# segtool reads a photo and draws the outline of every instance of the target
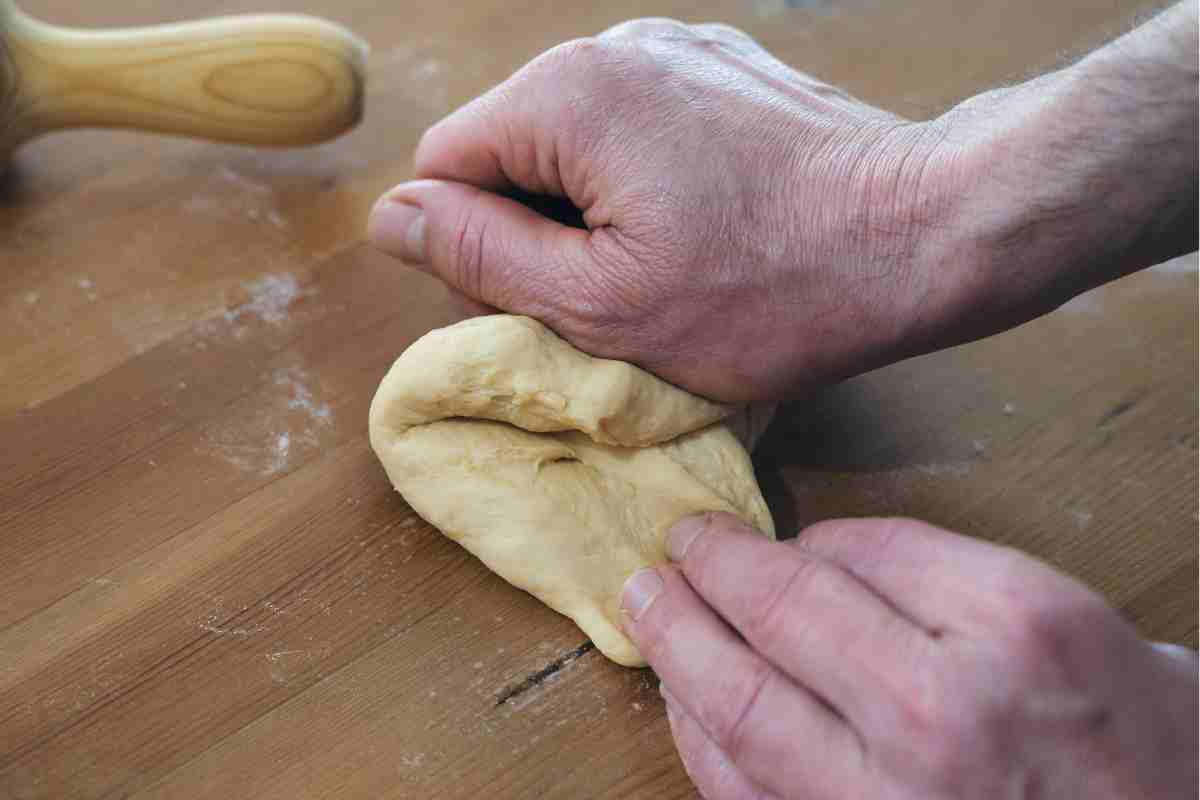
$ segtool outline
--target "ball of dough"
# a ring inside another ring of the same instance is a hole
[[[639,568],[665,561],[665,531],[681,517],[707,510],[737,514],[772,538],[773,525],[746,450],[730,428],[762,428],[732,415],[733,409],[690,394],[630,364],[587,356],[529,317],[498,315],[476,318],[431,332],[411,345],[393,364],[372,401],[369,423],[371,443],[395,487],[418,514],[473,553],[498,574],[574,620],[608,658],[630,667],[646,663],[621,629],[619,595],[624,581]]]

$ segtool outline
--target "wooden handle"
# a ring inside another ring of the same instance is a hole
[[[298,15],[249,15],[132,29],[86,31],[51,26],[23,14],[8,0],[0,2],[0,150],[47,130],[86,126],[131,128],[258,145],[304,145],[331,138],[356,124],[361,116],[367,45],[345,29],[320,19]]]

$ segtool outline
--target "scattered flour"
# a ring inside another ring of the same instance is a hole
[[[304,411],[314,420],[320,423],[327,423],[331,416],[331,410],[328,404],[315,402],[312,394],[308,387],[303,381],[306,376],[302,370],[278,370],[274,379],[275,385],[287,387],[292,395],[288,402],[288,408]]]
[[[285,273],[273,273],[243,285],[250,298],[247,302],[224,312],[225,321],[236,323],[248,314],[255,316],[263,321],[278,327],[288,320],[288,309],[298,299],[315,293],[314,289],[302,289],[295,276]]]
[[[1067,509],[1067,512],[1080,530],[1083,530],[1089,527],[1093,517],[1093,513],[1080,509]]]
[[[243,219],[258,222],[265,219],[278,229],[290,227],[288,221],[276,204],[276,194],[272,185],[251,178],[226,165],[221,165],[213,176],[218,180],[214,184],[188,198],[183,207],[185,211],[191,214],[216,218],[225,221]]]
[[[205,433],[201,450],[218,456],[239,470],[270,477],[286,471],[296,458],[301,458],[321,447],[323,434],[332,429],[333,413],[329,405],[314,395],[309,374],[301,367],[286,367],[273,371],[270,381],[271,389],[261,404],[250,407],[249,412],[221,422]]]
[[[437,61],[433,59],[427,59],[413,67],[410,71],[410,78],[417,80],[427,80],[436,76],[441,70],[441,64]]]
[[[930,464],[919,464],[915,465],[915,469],[922,474],[935,477],[947,477],[960,478],[965,477],[971,473],[971,465],[967,463],[950,463],[936,464],[932,463]]]
[[[214,608],[198,621],[197,626],[200,630],[220,636],[230,636],[238,638],[248,638],[254,634],[268,630],[262,622],[247,626],[228,625],[223,623],[232,615],[226,609],[223,601],[219,598],[214,598]]]
[[[219,168],[219,175],[225,180],[236,185],[245,190],[255,194],[271,194],[272,190],[270,186],[255,180],[246,176],[227,165],[222,164]]]

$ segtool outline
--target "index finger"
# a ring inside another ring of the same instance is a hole
[[[687,714],[699,724],[708,738],[752,780],[777,793],[787,794],[792,787],[804,786],[812,798],[839,798],[845,786],[861,783],[866,777],[865,751],[856,731],[810,691],[796,684],[752,650],[697,596],[677,569],[666,565],[643,570],[630,578],[622,594],[626,631]]]
[[[677,522],[669,537],[668,551],[696,592],[758,652],[785,673],[826,700],[860,730],[870,734],[891,724],[890,710],[920,690],[935,652],[936,639],[848,572],[830,562],[796,548],[764,538],[731,514],[711,513]]]
[[[570,110],[572,66],[596,49],[588,40],[574,40],[554,47],[525,65],[507,80],[442,119],[426,131],[418,145],[415,158],[417,177],[456,181],[496,192],[519,188],[538,194],[567,197],[560,165],[570,163],[570,136],[577,127],[566,123]],[[553,81],[553,90],[548,92],[547,81]]]

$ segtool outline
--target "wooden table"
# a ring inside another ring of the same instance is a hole
[[[116,132],[81,132],[45,138],[22,149],[0,191],[0,797],[678,797],[693,793],[674,753],[652,673],[615,667],[593,651],[571,658],[584,641],[576,627],[505,583],[417,518],[390,488],[365,439],[366,406],[387,365],[417,335],[454,319],[442,288],[374,253],[361,242],[365,215],[377,193],[410,175],[413,146],[424,127],[551,45],[648,11],[645,3],[499,0],[414,5],[296,0],[285,8],[326,14],[362,32],[373,46],[365,124],[337,142],[304,151],[272,152]],[[896,366],[834,388],[807,404],[786,409],[757,458],[762,481],[783,531],[829,515],[907,514],[1029,550],[1098,587],[1150,637],[1197,645],[1197,276],[1194,256],[1096,290],[1040,321],[991,340]],[[987,85],[1017,79],[1130,24],[1137,3],[1095,0],[995,3],[766,0],[661,2],[654,12],[695,21],[721,19],[746,28],[786,60],[896,111],[920,117]],[[28,8],[64,24],[128,24],[263,8],[252,2],[82,4],[45,0]]]

